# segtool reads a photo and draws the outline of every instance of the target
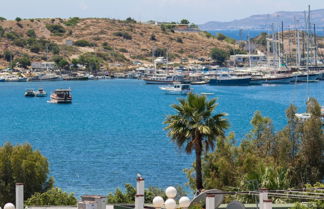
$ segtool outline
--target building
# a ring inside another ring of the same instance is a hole
[[[234,65],[235,66],[248,66],[250,63],[250,59],[252,65],[262,64],[266,63],[267,60],[265,55],[263,54],[237,54],[235,55],[231,55],[230,58],[230,64]]]
[[[54,70],[56,67],[56,66],[55,62],[32,62],[31,65],[32,69],[36,71]]]

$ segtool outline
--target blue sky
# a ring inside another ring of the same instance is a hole
[[[11,20],[18,16],[24,18],[49,17],[71,17],[75,16],[82,17],[104,17],[120,19],[124,19],[128,17],[132,17],[141,21],[153,20],[164,21],[177,21],[184,18],[189,19],[190,21],[198,24],[213,20],[220,21],[228,21],[247,17],[251,15],[271,13],[278,11],[302,11],[307,9],[309,3],[313,9],[320,9],[324,8],[323,0],[0,0],[0,15]]]

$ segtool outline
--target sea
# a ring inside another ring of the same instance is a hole
[[[246,40],[249,38],[247,37],[253,38],[257,37],[259,35],[263,32],[270,33],[272,33],[265,29],[253,29],[249,30],[245,29],[246,30],[235,29],[231,30],[215,30],[207,31],[213,35],[216,35],[220,33],[233,39],[238,40]],[[318,36],[323,37],[324,35],[324,30],[322,29],[318,29],[316,33],[317,35]]]
[[[0,82],[0,144],[7,142],[14,144],[28,143],[41,152],[49,161],[50,175],[55,178],[55,185],[68,192],[74,192],[77,197],[86,194],[98,194],[105,195],[114,191],[117,187],[122,188],[127,183],[135,184],[136,174],[140,173],[145,179],[145,187],[154,186],[162,188],[172,185],[179,185],[184,186],[187,181],[183,169],[189,168],[194,160],[194,156],[186,154],[173,143],[167,136],[163,122],[167,115],[175,113],[169,105],[178,103],[178,99],[185,96],[167,95],[155,85],[145,85],[144,81],[140,80],[113,80],[79,81],[37,82]],[[305,103],[308,97],[315,97],[323,106],[324,102],[324,81],[315,83],[284,85],[252,86],[233,87],[227,86],[194,86],[194,93],[213,93],[209,98],[218,98],[216,112],[226,112],[231,125],[227,133],[235,132],[238,145],[251,128],[250,121],[255,111],[260,110],[263,115],[271,118],[277,131],[286,125],[285,111],[290,104],[295,104],[300,112],[305,112]],[[73,104],[56,104],[48,103],[49,97],[41,98],[24,98],[24,91],[29,88],[43,88],[49,93],[58,88],[72,88]]]

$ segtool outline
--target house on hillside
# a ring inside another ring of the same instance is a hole
[[[53,70],[57,67],[56,66],[55,62],[32,62],[31,64],[32,70],[36,71],[40,71]]]

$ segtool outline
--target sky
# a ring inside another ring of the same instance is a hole
[[[100,17],[120,19],[124,19],[131,17],[137,20],[142,21],[154,20],[159,21],[179,21],[182,19],[187,19],[191,22],[198,24],[205,23],[209,21],[229,21],[244,18],[252,15],[273,13],[279,11],[302,11],[307,9],[307,5],[311,5],[312,9],[324,9],[323,0],[0,0],[0,17],[4,17],[8,19],[14,19],[18,16],[22,18],[35,18],[58,17],[64,18],[73,17]]]

